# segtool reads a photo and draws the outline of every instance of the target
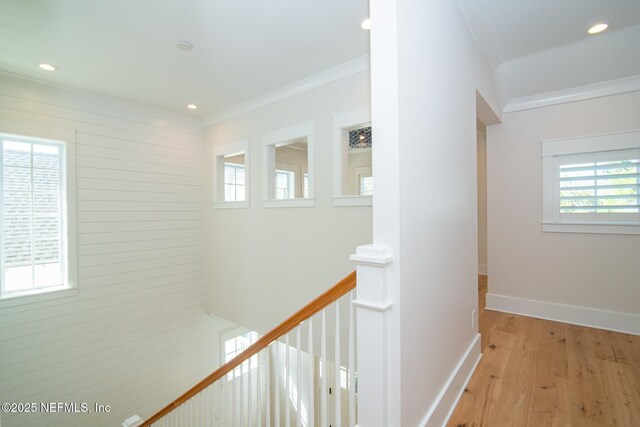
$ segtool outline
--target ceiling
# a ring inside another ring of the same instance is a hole
[[[368,0],[332,0],[314,1],[280,0],[0,0],[0,70],[67,85],[199,117],[209,115],[368,53],[369,49],[369,34],[360,28],[360,22],[368,16]],[[179,39],[193,43],[193,51],[181,51],[174,45]],[[44,62],[60,67],[58,72],[44,72],[37,65]],[[201,107],[195,111],[186,111],[189,102]]]
[[[369,53],[369,34],[358,25],[368,14],[368,0],[82,0],[0,0],[0,70],[83,89],[197,117],[205,117]],[[640,74],[640,0],[457,0],[479,47],[495,72],[499,95],[503,105],[515,98]],[[610,23],[610,30],[596,36],[587,36],[586,29],[601,19]],[[60,67],[58,72],[44,72],[36,66],[43,61]],[[175,46],[177,40],[188,40],[195,48],[184,52]],[[190,102],[199,105],[199,110],[191,111],[185,108]]]
[[[640,23],[640,0],[457,0],[476,39],[487,60],[494,69],[501,63],[538,52],[554,48],[588,38],[587,29],[599,22],[605,22],[610,24],[608,32],[615,31]]]

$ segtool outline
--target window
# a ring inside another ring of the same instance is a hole
[[[258,339],[258,333],[251,331],[241,333],[240,334],[236,328],[231,334],[238,334],[230,338],[226,337],[225,336],[223,348],[224,354],[224,364],[230,361],[245,350],[254,342]],[[251,371],[257,367],[258,360],[257,355],[255,355],[227,375],[227,380],[231,380],[238,376],[249,372],[249,361],[251,365]]]
[[[73,214],[73,204],[69,204],[68,183],[70,178],[66,172],[71,169],[67,160],[69,148],[66,142],[0,134],[0,208],[2,215],[0,222],[0,275],[1,279],[0,298],[6,299],[55,291],[69,290],[75,286],[74,270],[75,264],[69,254],[74,245],[73,235],[70,231],[70,218]]]
[[[306,174],[303,174],[303,196],[304,198],[308,198],[309,196],[309,177],[308,173],[304,173]]]
[[[373,179],[372,175],[366,175],[362,174],[364,175],[359,175],[359,195],[370,196],[368,195],[373,195]]]
[[[372,130],[370,122],[371,118],[370,107],[363,107],[334,114],[333,119],[334,145],[334,206],[368,206],[372,204],[373,185],[372,162]]]
[[[312,120],[300,123],[266,132],[263,136],[264,162],[263,166],[264,176],[264,197],[263,206],[268,208],[275,207],[306,207],[314,205],[314,178],[313,145],[314,123]]]
[[[249,208],[249,138],[243,138],[226,145],[221,146],[214,149],[214,165],[213,163],[215,188],[214,195],[214,207],[219,208]]]
[[[548,231],[561,231],[630,234],[640,234],[640,132],[635,132],[550,142],[543,145],[544,195],[544,207],[543,230]],[[581,145],[585,148],[594,151],[581,151]]]
[[[279,200],[290,199],[295,198],[295,173],[291,171],[276,170],[276,177],[275,198]]]
[[[229,163],[225,161],[224,168],[225,201],[245,201],[245,168],[244,164]]]

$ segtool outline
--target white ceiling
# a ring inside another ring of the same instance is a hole
[[[501,63],[538,52],[554,48],[588,38],[587,29],[596,23],[605,21],[610,24],[608,32],[615,31],[640,23],[640,0],[457,0],[476,39],[487,60],[494,69]]]
[[[368,14],[368,0],[333,0],[311,1],[289,0],[0,0],[0,70],[67,85],[197,117],[205,117],[366,54],[369,50],[369,34],[358,26]],[[457,0],[480,48],[494,70],[500,98],[504,105],[515,98],[640,74],[640,0]],[[603,20],[610,22],[610,30],[598,36],[587,36],[586,31],[591,24]],[[43,61],[60,66],[59,72],[47,73],[36,67]],[[174,46],[179,39],[193,43],[195,49],[185,53]],[[194,102],[201,107],[196,111],[186,111],[185,105]]]
[[[270,0],[0,0],[0,70],[63,84],[195,116],[206,116],[368,53],[370,36],[358,26],[368,15],[368,0],[326,0],[320,1]],[[194,50],[186,52],[174,47],[177,40],[185,40],[194,44]],[[60,67],[56,73],[47,73],[36,66],[44,61]],[[198,104],[200,109],[188,113],[184,106],[190,103]]]

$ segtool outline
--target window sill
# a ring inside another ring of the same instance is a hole
[[[213,207],[216,209],[247,209],[251,206],[250,205],[249,201],[237,201],[233,202],[214,202]]]
[[[263,200],[262,204],[264,208],[287,208],[310,207],[315,207],[315,199],[303,198],[299,199],[269,200]]]
[[[334,202],[334,206],[339,207],[366,206],[372,206],[372,196],[334,196],[333,200]]]
[[[618,234],[635,235],[640,234],[640,223],[609,223],[587,222],[572,222],[552,223],[548,222],[546,223],[542,223],[542,228],[543,232],[554,232],[577,233],[604,234]]]
[[[65,286],[63,287],[57,287],[42,289],[21,292],[1,297],[0,300],[0,308],[11,307],[26,304],[34,303],[66,297],[76,296],[78,293],[78,288],[70,288]]]

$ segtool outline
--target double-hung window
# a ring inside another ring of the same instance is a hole
[[[69,254],[69,225],[67,183],[67,146],[65,142],[0,134],[0,207],[2,215],[0,222],[0,263],[1,289],[0,298],[5,299],[71,288]]]
[[[640,131],[618,134],[604,135],[543,143],[544,207],[543,230],[548,231],[559,231],[628,234],[640,234]]]
[[[249,154],[250,144],[249,138],[240,138],[229,143],[214,148],[213,153],[214,157],[213,162],[214,192],[214,207],[219,208],[249,208],[250,184],[250,158]]]
[[[224,175],[225,201],[245,201],[245,164],[225,163],[224,166]]]
[[[291,199],[295,198],[295,173],[291,171],[281,170],[276,170],[275,173],[275,199],[281,200],[286,199]]]

